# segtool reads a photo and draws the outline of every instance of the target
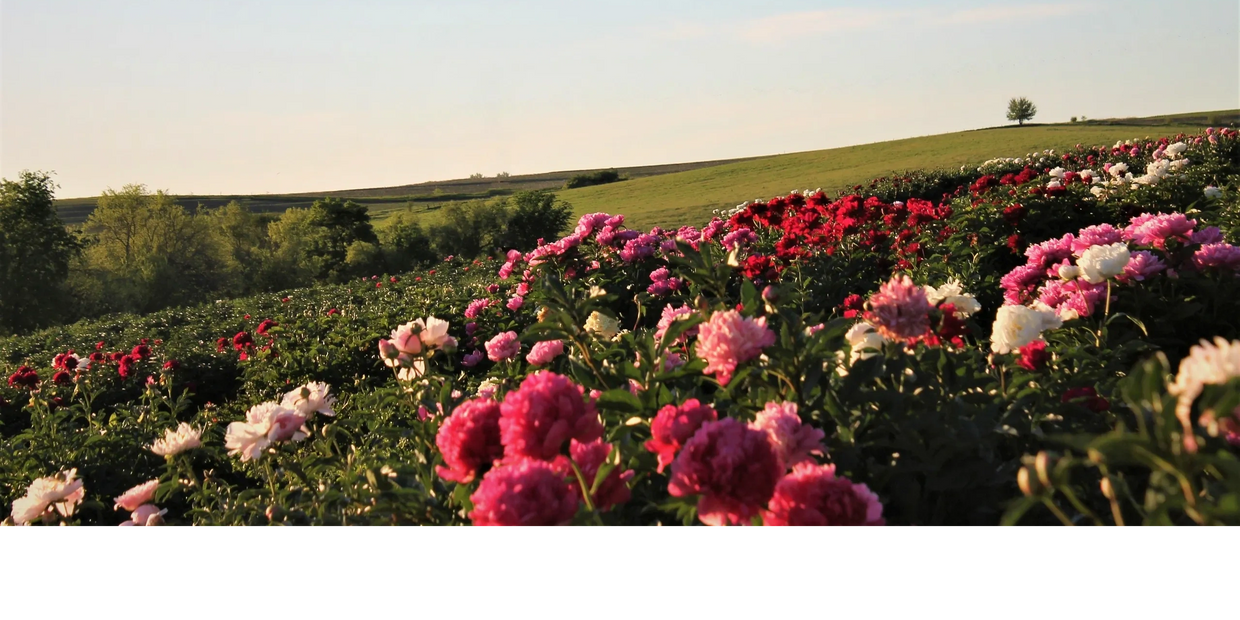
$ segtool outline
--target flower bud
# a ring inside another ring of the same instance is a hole
[[[1052,483],[1050,479],[1050,455],[1045,451],[1040,451],[1035,458],[1034,464],[1038,480],[1043,486],[1051,487]]]
[[[1116,497],[1111,481],[1108,477],[1102,477],[1100,484],[1100,488],[1103,495],[1109,500],[1114,500]]]
[[[1033,497],[1041,493],[1042,487],[1035,477],[1030,474],[1028,467],[1023,467],[1018,471],[1017,478],[1018,486],[1024,495],[1028,497]]]
[[[390,340],[384,339],[380,339],[379,344],[379,348],[381,357],[388,360],[393,360],[400,356],[400,351]]]

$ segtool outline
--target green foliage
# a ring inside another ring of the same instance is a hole
[[[612,169],[602,170],[578,174],[571,177],[564,183],[564,189],[571,189],[613,183],[625,180],[617,170],[613,168]]]
[[[499,248],[506,250],[513,249],[528,251],[536,247],[539,239],[551,240],[558,237],[567,227],[570,221],[572,206],[561,200],[557,200],[555,193],[545,191],[519,192],[503,201],[508,213],[505,233],[499,242]]]
[[[1036,106],[1029,100],[1023,97],[1010,99],[1007,112],[1007,120],[1012,121],[1018,121],[1020,125],[1033,118],[1037,112]]]
[[[3,180],[0,184],[0,335],[48,324],[64,316],[65,300],[62,285],[68,274],[70,262],[80,249],[79,241],[66,230],[53,205],[54,183],[46,173],[22,172],[18,181]]]

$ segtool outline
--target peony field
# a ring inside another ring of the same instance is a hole
[[[712,219],[674,228],[630,229],[623,213],[588,213],[560,238],[474,260],[448,257],[429,268],[143,314],[117,314],[0,340],[0,495],[5,525],[187,526],[192,525],[647,525],[651,526],[1204,525],[1240,523],[1240,134],[1213,127],[1200,133],[1149,137],[881,178],[837,196],[809,189],[744,202]]]

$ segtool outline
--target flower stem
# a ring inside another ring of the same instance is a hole
[[[586,483],[583,473],[575,462],[570,460],[570,463],[582,490],[582,493],[587,510],[592,512],[595,510],[592,500],[590,496],[589,487]]]

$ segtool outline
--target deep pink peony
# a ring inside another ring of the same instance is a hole
[[[1108,224],[1104,224],[1096,226],[1091,226],[1081,230],[1079,234],[1071,242],[1072,253],[1079,258],[1091,247],[1098,245],[1110,245],[1122,241],[1122,231]]]
[[[535,366],[543,366],[548,364],[564,352],[564,343],[560,340],[551,340],[549,341],[541,341],[533,345],[530,352],[526,358],[528,363]]]
[[[719,415],[711,406],[702,404],[696,399],[689,399],[679,406],[669,404],[661,408],[651,424],[651,439],[644,443],[644,447],[657,455],[659,473],[663,472],[666,466],[673,462],[678,452],[703,424],[716,421]]]
[[[454,409],[452,415],[445,419],[436,436],[436,443],[443,456],[446,466],[437,466],[436,471],[441,478],[464,484],[471,482],[478,473],[488,468],[503,456],[503,448],[500,438],[500,404],[490,399],[479,398],[465,401]]]
[[[1123,272],[1116,278],[1119,282],[1127,284],[1136,281],[1142,281],[1165,270],[1167,265],[1156,255],[1148,251],[1135,251],[1130,254],[1130,259]]]
[[[1191,262],[1194,267],[1200,270],[1212,268],[1235,270],[1240,271],[1240,247],[1234,246],[1224,243],[1216,243],[1201,246],[1191,257]]]
[[[567,524],[577,512],[580,496],[567,481],[567,476],[562,469],[544,461],[523,460],[495,468],[485,475],[477,490],[470,496],[475,508],[469,515],[475,526],[546,526]]]
[[[790,468],[802,462],[814,462],[811,455],[823,455],[825,451],[822,441],[825,437],[825,432],[803,423],[799,415],[796,403],[788,402],[771,402],[766,404],[764,410],[758,412],[752,427],[768,434],[785,468]]]
[[[1132,241],[1143,246],[1152,246],[1159,249],[1165,249],[1167,240],[1175,240],[1186,242],[1190,240],[1193,229],[1197,224],[1196,220],[1191,220],[1181,213],[1163,214],[1150,214],[1146,213],[1131,219],[1129,226],[1124,229],[1123,234],[1124,239]]]
[[[592,486],[599,471],[614,448],[610,444],[599,439],[592,442],[584,443],[572,440],[570,444],[570,453],[572,461],[581,469],[586,485]],[[632,496],[627,484],[636,474],[633,470],[621,471],[620,467],[615,467],[599,485],[592,497],[595,508],[600,511],[605,511],[614,506],[627,502]]]
[[[585,399],[582,388],[563,376],[547,371],[540,371],[526,377],[517,390],[507,392],[501,406],[500,428],[505,460],[526,458],[550,460],[563,453],[566,443],[571,439],[587,442],[600,438],[604,429],[593,404]]]
[[[514,358],[520,352],[520,343],[518,335],[515,332],[509,331],[497,335],[485,343],[488,358],[492,361],[499,362]]]
[[[879,287],[879,291],[871,296],[868,303],[869,307],[864,316],[884,338],[894,341],[909,341],[925,335],[930,331],[929,313],[935,308],[928,301],[924,288],[914,284],[908,276],[898,275]]]
[[[833,465],[819,466],[804,462],[779,481],[764,517],[764,523],[769,526],[817,526],[884,525],[881,501],[863,484],[856,484],[844,478],[835,477]]]
[[[677,497],[701,495],[698,505],[698,518],[707,525],[748,524],[770,500],[783,469],[768,435],[731,418],[725,418],[702,426],[685,445],[673,463],[668,489],[670,494]]]
[[[759,356],[764,348],[773,344],[776,338],[774,332],[767,328],[765,317],[754,319],[743,316],[734,309],[722,312],[715,312],[707,323],[700,325],[696,348],[697,355],[709,362],[703,373],[714,374],[721,385],[727,385],[739,364],[753,359]]]

